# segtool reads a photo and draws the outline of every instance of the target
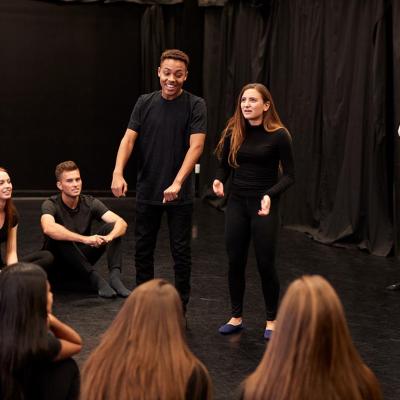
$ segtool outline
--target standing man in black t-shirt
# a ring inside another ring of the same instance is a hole
[[[174,261],[175,285],[180,295],[185,309],[188,302],[190,293],[191,257],[191,231],[193,204],[193,169],[203,150],[206,130],[206,108],[204,100],[182,89],[187,78],[189,59],[187,55],[179,50],[166,50],[161,56],[158,72],[161,90],[140,96],[133,110],[128,127],[120,145],[113,174],[112,191],[116,197],[124,196],[127,191],[127,184],[123,176],[123,171],[135,145],[137,153],[136,219],[135,230],[136,247],[135,252],[136,280],[137,285],[154,278],[154,250],[163,212],[167,213],[171,250]]]
[[[55,172],[59,194],[51,197],[43,202],[42,209],[41,225],[46,238],[45,248],[53,253],[56,260],[55,264],[62,263],[88,277],[92,285],[98,292],[100,297],[111,298],[117,296],[126,297],[131,293],[123,284],[120,279],[122,259],[121,244],[121,238],[126,232],[127,224],[123,219],[109,209],[99,200],[91,196],[81,195],[82,183],[79,169],[73,161],[67,161],[57,165]],[[102,278],[94,266],[106,249],[110,274],[109,283]],[[93,220],[104,222],[94,235],[90,230]]]

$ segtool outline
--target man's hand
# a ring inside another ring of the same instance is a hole
[[[103,243],[103,244],[107,244],[111,242],[113,241],[111,240],[115,240],[114,239],[113,235],[109,234],[108,235],[102,236],[103,235],[98,235],[98,237],[102,239]]]
[[[89,246],[98,248],[99,247],[106,244],[107,243],[104,239],[103,236],[97,235],[93,235],[91,236],[86,236],[84,241],[84,245],[85,244]]]
[[[269,214],[270,210],[271,200],[269,196],[268,195],[264,195],[261,201],[261,208],[258,212],[258,215],[262,216],[266,216]]]
[[[213,182],[213,190],[216,195],[216,196],[221,197],[225,196],[224,195],[224,186],[222,182],[216,179]]]
[[[173,184],[164,191],[164,194],[163,203],[165,203],[176,200],[178,197],[179,193],[181,189],[181,184],[177,182],[174,182]]]
[[[128,189],[128,185],[123,176],[121,173],[117,173],[113,172],[113,178],[111,186],[112,192],[113,193],[115,197],[123,197],[125,196]]]

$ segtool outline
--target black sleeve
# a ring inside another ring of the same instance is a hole
[[[190,134],[197,133],[204,133],[205,135],[207,128],[207,112],[206,105],[204,99],[198,99],[200,100],[196,101],[193,107],[192,113],[192,117],[190,123]]]
[[[93,201],[91,207],[91,211],[93,218],[94,218],[100,221],[103,215],[108,211],[109,211],[108,207],[102,202],[99,200],[95,198],[93,198]]]
[[[276,197],[282,193],[290,186],[294,183],[294,164],[292,146],[292,140],[290,135],[287,131],[282,129],[279,136],[278,141],[280,161],[282,168],[282,173],[277,183],[269,189],[267,190],[265,194],[271,197]]]
[[[42,203],[41,210],[42,215],[47,214],[49,214],[53,216],[54,218],[56,215],[56,207],[54,203],[54,202],[49,199],[47,199]]]
[[[211,391],[209,378],[208,373],[202,365],[198,365],[194,367],[194,368],[188,382],[186,389],[186,393],[185,400],[207,400],[209,397],[209,392]]]
[[[230,136],[226,136],[224,141],[222,153],[221,158],[219,161],[218,167],[216,173],[215,178],[223,183],[225,183],[229,176],[232,170],[232,168],[229,164],[228,160],[230,148]]]
[[[60,341],[56,338],[52,332],[48,332],[48,351],[47,349],[46,359],[49,361],[53,361],[61,351],[61,345]]]
[[[128,128],[138,133],[140,133],[141,127],[141,108],[143,100],[141,95],[136,103],[132,112],[128,126]]]

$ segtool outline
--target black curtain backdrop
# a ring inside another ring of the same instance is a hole
[[[29,194],[55,190],[54,166],[61,161],[72,158],[80,166],[86,190],[111,193],[109,189],[118,145],[126,129],[133,106],[140,94],[158,88],[157,68],[161,51],[168,47],[178,46],[191,54],[190,76],[186,86],[188,90],[201,94],[202,82],[201,72],[203,25],[203,9],[199,9],[196,0],[174,5],[144,5],[122,2],[113,4],[93,3],[59,3],[28,0],[1,0],[0,5],[0,126],[0,165],[4,165],[11,173],[16,193]],[[130,186],[134,188],[135,178],[134,156],[126,170]]]
[[[268,3],[259,8],[247,2],[231,2],[220,11],[209,9],[205,15],[205,46],[212,43],[211,50],[204,51],[204,63],[209,65],[210,73],[204,68],[204,92],[210,112],[210,132],[220,131],[231,114],[236,96],[244,82],[259,81],[269,86],[280,114],[293,136],[296,166],[296,183],[283,198],[283,221],[285,225],[307,233],[322,243],[341,245],[355,245],[377,255],[388,255],[393,247],[392,184],[392,169],[393,135],[388,116],[387,94],[392,82],[388,69],[391,39],[386,25],[391,21],[390,3],[381,0],[362,2],[299,0],[281,0]],[[207,150],[214,148],[218,137],[210,135]],[[216,162],[212,160],[205,167],[212,171]],[[218,85],[217,94],[211,81]],[[203,182],[208,179],[208,169]]]
[[[393,208],[395,232],[396,254],[399,259],[400,257],[400,234],[399,230],[400,224],[400,1],[394,1],[393,4],[392,30],[391,34],[392,40],[392,52],[393,56],[392,61],[393,91],[393,106],[394,123],[392,127],[394,140],[394,161],[393,165],[394,185],[394,195]]]
[[[160,1],[96,2],[92,4],[40,2],[31,0],[3,0],[0,4],[0,129],[1,135],[0,162],[11,170],[16,188],[27,190],[50,190],[54,188],[53,171],[55,163],[65,159],[74,159],[81,165],[87,188],[98,190],[108,189],[117,148],[128,121],[131,110],[139,94],[158,88],[157,69],[160,53],[164,48],[179,47],[192,57],[186,89],[205,98],[208,105],[209,123],[206,147],[201,163],[201,186],[206,194],[215,170],[214,148],[224,125],[234,109],[237,94],[245,83],[258,80],[270,88],[282,118],[293,136],[296,167],[296,183],[283,198],[282,214],[285,225],[307,233],[322,243],[359,247],[377,255],[388,255],[394,246],[399,248],[400,154],[399,136],[400,62],[399,2],[387,0],[352,2],[344,0],[278,0],[262,1],[190,0],[168,5]],[[134,163],[128,180],[134,181]]]

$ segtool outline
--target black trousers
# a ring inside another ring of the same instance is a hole
[[[184,307],[185,308],[189,300],[190,295],[191,257],[191,236],[193,204],[181,205],[150,205],[142,203],[136,203],[136,210],[135,235],[136,244],[135,253],[136,283],[139,285],[154,278],[154,253],[159,230],[163,213],[166,211],[169,231],[170,247],[174,262],[175,282],[175,286],[179,293]]]
[[[53,253],[57,263],[74,270],[81,275],[88,276],[95,268],[96,263],[104,253],[106,250],[109,270],[116,268],[122,269],[122,262],[121,237],[118,237],[106,245],[98,248],[79,243],[68,241],[61,241],[51,240],[50,245],[50,249]],[[112,231],[114,224],[112,223],[105,223],[93,234],[106,235]]]
[[[267,321],[276,319],[279,296],[280,286],[275,267],[275,257],[277,237],[279,226],[279,200],[272,199],[270,212],[268,216],[259,216],[257,212],[260,208],[261,197],[244,197],[233,194],[228,201],[225,223],[225,235],[229,266],[228,277],[233,317],[241,317],[243,310],[243,300],[245,289],[245,275],[250,239],[253,239],[258,270],[260,276],[265,305]]]
[[[44,269],[47,273],[49,271],[54,261],[54,257],[53,257],[52,253],[46,250],[41,250],[31,253],[30,253],[20,258],[19,261],[24,262],[33,263],[38,265]]]

